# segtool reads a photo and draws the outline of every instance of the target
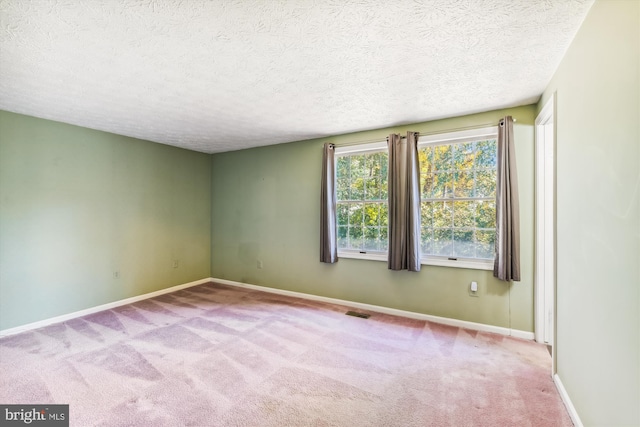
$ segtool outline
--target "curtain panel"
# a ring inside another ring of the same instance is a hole
[[[388,268],[392,270],[399,270],[420,271],[420,204],[419,165],[417,145],[418,137],[418,132],[408,132],[405,140],[398,134],[391,134],[388,138],[389,155],[388,180],[389,226],[388,262]]]
[[[321,182],[321,211],[320,234],[320,261],[326,263],[334,263],[338,261],[337,248],[337,242],[336,197],[335,174],[335,148],[333,144],[329,143],[325,143],[323,153],[322,173]]]
[[[506,116],[500,123],[498,134],[496,203],[496,234],[495,257],[493,275],[502,281],[520,281],[520,234],[519,211],[519,199],[517,179],[517,173],[513,131],[513,120],[511,116]]]

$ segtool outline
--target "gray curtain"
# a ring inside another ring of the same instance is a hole
[[[389,227],[388,269],[399,270],[420,271],[420,198],[419,175],[419,164],[417,146],[418,132],[408,132],[405,140],[397,134],[392,134],[388,137],[389,157],[388,177]]]
[[[334,145],[326,142],[324,146],[323,156],[321,186],[321,213],[320,236],[320,261],[326,263],[334,263],[338,261],[337,248],[336,194],[335,179],[335,155]]]
[[[520,238],[518,189],[516,163],[513,132],[513,120],[511,116],[506,116],[500,123],[498,137],[497,179],[496,196],[496,251],[493,275],[499,279],[505,281],[520,281]]]

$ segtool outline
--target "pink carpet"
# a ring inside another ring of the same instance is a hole
[[[206,284],[125,306],[0,339],[0,403],[69,403],[71,426],[499,426],[572,426],[571,422],[550,377],[550,357],[545,347],[532,342],[372,312],[369,320],[344,315],[346,307],[215,284]]]

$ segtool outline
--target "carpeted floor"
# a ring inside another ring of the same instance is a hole
[[[206,284],[36,330],[0,339],[0,403],[69,403],[71,426],[359,426],[569,426],[573,425],[551,380],[550,359],[545,346],[522,340],[372,312],[369,320],[344,315],[346,307],[215,284]]]

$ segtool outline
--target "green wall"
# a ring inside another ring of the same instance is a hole
[[[607,0],[595,2],[539,103],[540,109],[556,91],[557,176],[557,371],[583,423],[588,426],[640,426],[640,114],[640,2]]]
[[[211,164],[210,155],[36,118],[0,111],[0,330],[80,310],[207,277],[210,273]],[[178,268],[173,268],[173,261],[178,259]]]
[[[218,154],[213,154],[212,192],[212,277],[348,300],[533,332],[533,212],[534,160],[533,129],[535,106],[522,107],[418,124]],[[341,258],[336,265],[319,263],[319,208],[322,147],[327,140],[338,144],[376,139],[383,140],[391,132],[419,131],[424,133],[497,123],[499,119],[510,113],[518,120],[514,127],[521,193],[522,227],[522,281],[513,285],[493,279],[491,271],[425,266],[420,273],[389,271],[385,262]],[[471,297],[468,293],[469,283],[475,280],[480,284],[480,297]],[[257,261],[262,261],[263,268],[257,268]]]

